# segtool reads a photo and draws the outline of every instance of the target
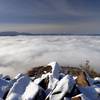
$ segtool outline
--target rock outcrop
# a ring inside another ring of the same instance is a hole
[[[0,100],[99,100],[100,98],[100,78],[94,78],[94,79],[89,77],[84,71],[79,71],[79,75],[78,73],[77,76],[73,76],[68,74],[63,73],[62,69],[58,63],[54,62],[51,63],[50,63],[45,67],[41,68],[39,72],[40,75],[35,76],[37,74],[31,71],[31,73],[30,75],[24,74],[19,74],[11,80],[9,76],[3,77],[1,74],[0,77]],[[36,68],[35,71],[37,70]]]

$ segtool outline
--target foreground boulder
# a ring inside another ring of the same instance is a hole
[[[40,75],[37,75],[31,72],[31,75],[35,75],[30,77],[30,75],[23,74],[19,74],[15,77],[13,79],[9,79],[8,76],[4,77],[3,76],[2,74],[0,77],[0,100],[100,100],[100,79],[99,77],[92,79],[94,78],[91,78],[84,72],[81,70],[77,72],[79,73],[75,75],[75,76],[63,73],[61,67],[55,62],[51,62],[45,67],[40,69],[43,69],[39,71]],[[38,69],[35,69],[35,73],[37,70]]]
[[[51,66],[52,70],[51,72],[54,78],[59,79],[59,76],[61,72],[61,68],[57,62],[52,62],[47,65],[50,66]]]
[[[50,63],[47,65],[52,67],[51,74],[49,76],[49,80],[48,89],[49,89],[53,90],[57,84],[57,82],[58,82],[60,78],[61,68],[58,64],[57,62],[54,62]]]
[[[24,92],[30,81],[29,77],[25,76],[24,76],[20,78],[14,83],[7,96],[7,99],[5,100],[19,100],[20,97],[21,99],[21,96]]]
[[[51,90],[53,90],[55,87],[57,83],[60,79],[61,74],[60,76],[61,71],[61,67],[59,66],[57,62],[51,62],[53,63],[49,63],[47,66],[47,68],[52,69],[50,70],[51,71],[47,73],[42,75],[41,77],[34,80],[34,82],[42,87],[46,90],[46,89]],[[51,68],[49,68],[49,67],[50,67]]]
[[[32,82],[29,82],[31,83],[27,86],[25,91],[23,95],[22,96],[22,100],[44,100],[46,96],[44,89],[40,87]]]
[[[63,100],[65,96],[66,98],[69,94],[70,95],[71,92],[75,84],[75,82],[72,77],[73,76],[67,75],[58,82],[56,87],[55,88],[51,94],[50,92],[50,94],[47,98],[47,100],[48,100],[49,97],[49,100]]]
[[[79,87],[80,92],[84,94],[85,96],[91,100],[100,100],[100,87],[96,86],[97,85],[93,85],[91,86],[83,87]]]
[[[28,76],[23,76],[19,78],[14,84],[10,90],[7,96],[6,100],[44,100],[45,96],[45,94],[44,90],[37,85],[32,82]],[[39,99],[40,98],[42,99]]]
[[[0,79],[0,98],[4,98],[10,87],[9,86],[9,82],[3,79]]]

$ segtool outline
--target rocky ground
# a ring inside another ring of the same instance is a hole
[[[61,67],[58,63],[54,62],[52,62],[47,65],[48,66],[41,66],[30,70],[25,74],[19,74],[15,77],[12,79],[8,76],[6,76],[0,75],[0,100],[100,100],[100,79],[99,74],[95,76],[89,77],[92,75],[89,73],[87,73],[87,71],[83,69],[79,68],[67,67]]]

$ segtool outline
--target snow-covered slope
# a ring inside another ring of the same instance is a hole
[[[77,76],[72,76],[68,74],[66,75],[63,74],[61,68],[58,63],[54,62],[52,62],[47,65],[47,66],[51,67],[51,71],[42,75],[41,77],[32,79],[28,75],[24,74],[19,74],[15,77],[13,79],[7,80],[8,79],[8,75],[7,78],[4,78],[3,75],[0,75],[0,100],[100,100],[100,78],[98,77],[93,79],[86,75],[82,74],[85,78],[81,79],[84,81],[81,82],[79,82],[81,80],[77,80],[81,77]],[[80,84],[85,84],[83,82],[87,81],[89,82],[89,84],[82,85]],[[85,80],[87,77],[91,79],[92,81]]]

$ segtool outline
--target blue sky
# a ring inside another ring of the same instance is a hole
[[[0,31],[10,31],[29,32],[40,32],[60,32],[83,33],[99,33],[100,31],[100,27],[99,29],[100,23],[100,0],[0,0]]]

